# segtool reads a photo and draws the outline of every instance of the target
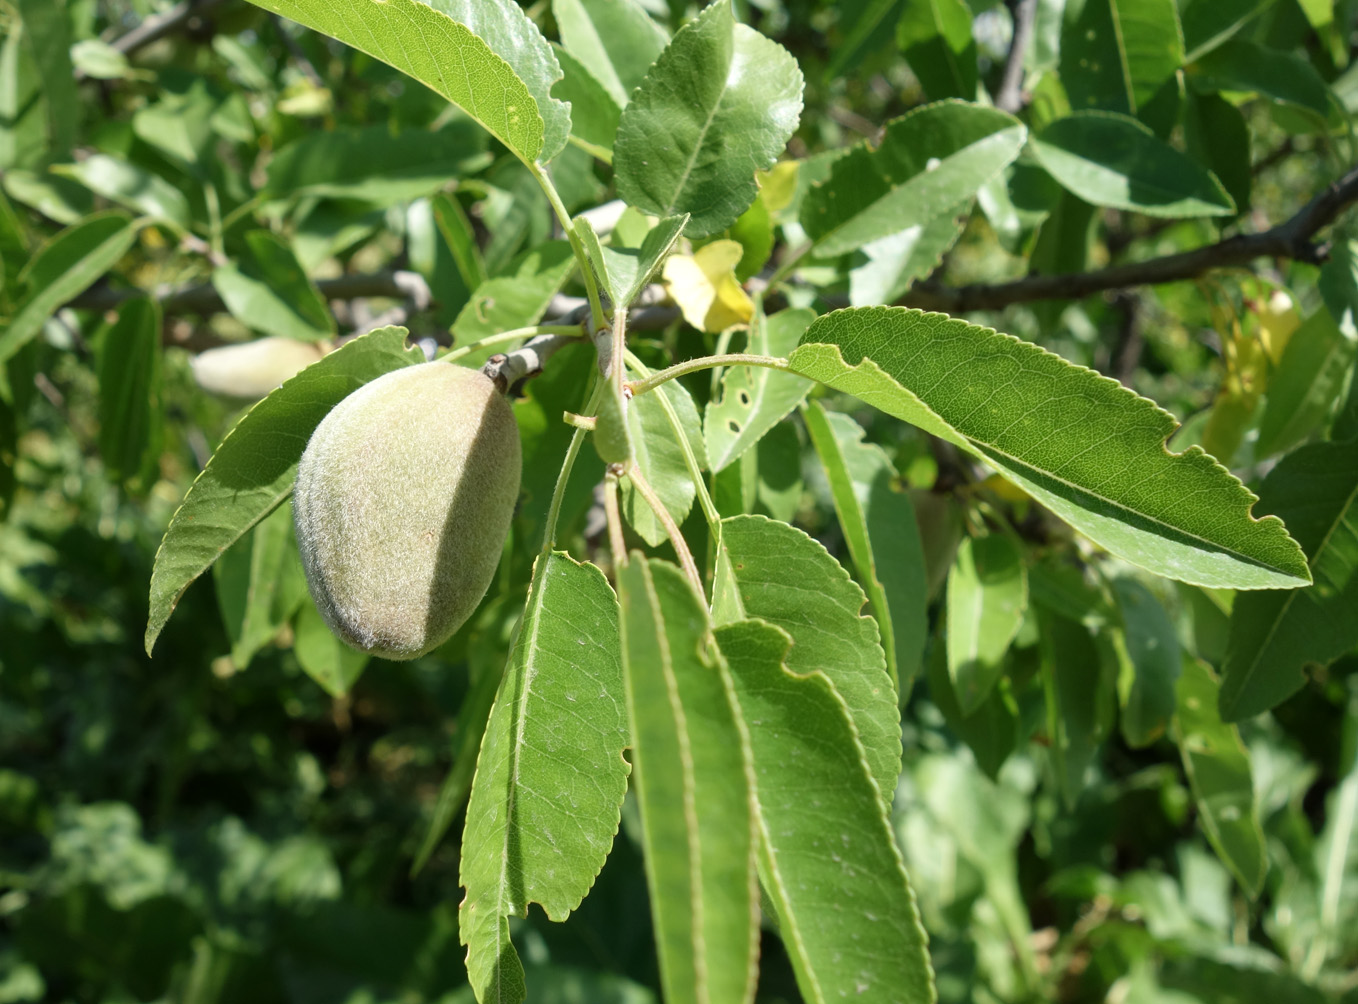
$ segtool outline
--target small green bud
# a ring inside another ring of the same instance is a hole
[[[390,659],[412,659],[441,645],[466,621],[481,600],[494,576],[513,514],[521,477],[521,448],[512,407],[482,372],[439,361],[390,372],[352,393],[327,415],[312,435],[299,465],[294,501],[297,537],[312,598],[334,634],[355,648]]]

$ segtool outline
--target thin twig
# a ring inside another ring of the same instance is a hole
[[[1007,0],[1013,21],[1013,31],[1001,83],[994,99],[995,107],[1012,114],[1021,110],[1025,103],[1023,88],[1025,55],[1033,37],[1037,4],[1035,0]]]
[[[618,482],[619,474],[616,468],[621,465],[613,465],[605,475],[603,499],[610,545],[613,556],[614,569],[627,565],[628,557],[623,532],[618,500]]]
[[[532,338],[522,346],[508,353],[499,353],[490,357],[482,368],[482,372],[494,382],[502,394],[521,381],[541,372],[547,359],[565,346],[579,341],[581,333],[577,330],[571,334],[555,333],[545,333]]]
[[[111,47],[124,55],[128,56],[153,43],[188,26],[192,19],[206,15],[210,10],[223,4],[227,0],[182,0],[178,4],[159,14],[148,17],[135,27],[110,43]],[[78,69],[75,74],[77,81],[85,79],[85,74]]]

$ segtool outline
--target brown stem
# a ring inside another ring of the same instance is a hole
[[[1026,104],[1022,88],[1024,76],[1024,58],[1033,36],[1037,4],[1036,0],[1009,0],[1008,4],[1013,20],[1013,32],[1000,86],[994,100],[995,107],[1012,114],[1017,113]]]

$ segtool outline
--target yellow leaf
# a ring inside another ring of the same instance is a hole
[[[760,198],[771,214],[776,214],[790,204],[795,193],[800,162],[795,160],[777,162],[770,170],[756,172],[756,178],[761,190]]]
[[[1260,337],[1270,359],[1275,366],[1279,364],[1284,350],[1291,336],[1301,324],[1301,318],[1290,295],[1282,290],[1275,290],[1266,302],[1260,306],[1258,313],[1260,325]]]
[[[671,255],[664,267],[663,278],[673,299],[680,308],[685,319],[694,327],[707,332],[717,333],[737,324],[748,322],[753,312],[753,303],[735,278],[734,269],[743,256],[743,248],[737,241],[719,240],[706,245],[692,255]]]

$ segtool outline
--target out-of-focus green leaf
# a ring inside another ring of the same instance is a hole
[[[1246,588],[1291,587],[1309,582],[1304,556],[1278,519],[1249,516],[1254,497],[1212,458],[1196,450],[1170,455],[1163,443],[1174,427],[1173,417],[1114,382],[1018,339],[941,315],[896,308],[851,308],[826,315],[811,324],[790,360],[793,369],[846,392],[975,454],[1102,546],[1158,574],[1207,585]]]
[[[736,366],[727,370],[723,377],[721,391],[707,403],[704,420],[704,434],[712,470],[719,473],[757,442],[800,403],[812,386],[806,379],[797,375],[761,367]],[[769,317],[758,314],[750,333],[748,349],[751,353],[780,357],[787,357],[796,346],[800,337],[815,316],[814,311],[805,308],[783,310]]]
[[[281,238],[267,230],[255,230],[246,235],[247,254],[238,263],[228,262],[213,271],[213,285],[232,314],[244,324],[267,335],[313,342],[333,336],[338,328],[325,300],[306,274],[290,248]]]
[[[1085,775],[1111,725],[1114,695],[1096,639],[1087,626],[1043,610],[1038,614],[1042,656],[1042,676],[1046,699],[1046,725],[1056,774],[1067,808],[1073,807],[1084,787]]]
[[[640,4],[630,0],[553,0],[552,9],[565,48],[604,88],[620,108],[625,107],[632,93],[642,82],[651,66],[668,44],[668,36]]]
[[[163,220],[185,229],[191,221],[188,201],[182,192],[160,176],[132,163],[104,154],[95,153],[74,164],[55,167],[54,171],[75,179],[97,194],[111,201],[159,220]]]
[[[1089,203],[1165,217],[1228,215],[1236,210],[1230,197],[1216,177],[1155,136],[1150,129],[1129,116],[1105,112],[1081,112],[1057,120],[1032,139],[1031,146],[1040,163],[1066,188]]]
[[[71,38],[69,18],[65,4],[46,0],[17,0],[18,14],[23,23],[23,31],[31,48],[42,85],[42,96],[46,109],[50,142],[49,150],[59,155],[65,155],[75,142],[80,116],[80,103],[70,56]]]
[[[801,206],[800,222],[821,255],[838,255],[915,226],[927,225],[938,215],[975,195],[978,189],[1016,158],[1028,132],[1017,119],[995,109],[951,100],[925,106],[888,123],[880,145],[860,144],[833,162],[828,180],[811,188]]]
[[[1209,667],[1200,661],[1186,658],[1176,687],[1177,701],[1174,731],[1204,830],[1216,853],[1253,899],[1262,889],[1268,865],[1264,839],[1254,795],[1250,758],[1234,726],[1223,722],[1217,710],[1220,685]]]
[[[611,300],[615,310],[626,309],[646,285],[675,245],[684,229],[688,216],[667,217],[659,221],[647,233],[639,248],[604,246],[599,240],[587,218],[579,216],[575,223],[575,229],[583,244],[601,284]]]
[[[617,829],[629,768],[622,754],[628,743],[627,716],[621,700],[623,686],[617,602],[601,571],[555,551],[537,557],[530,594],[486,728],[470,793],[459,877],[467,895],[460,907],[459,939],[467,948],[467,974],[480,1002],[521,1002],[526,998],[522,966],[510,941],[509,917],[525,916],[530,902],[537,902],[551,920],[562,921],[582,902],[603,864]]]
[[[972,14],[963,0],[923,0],[906,4],[896,27],[897,43],[930,100],[954,98],[970,101],[976,98],[978,81],[977,48],[972,33]]]
[[[450,180],[489,164],[484,133],[461,117],[435,131],[409,129],[393,134],[387,126],[351,127],[308,133],[284,147],[269,161],[266,183],[261,194],[264,198],[276,199],[318,196],[361,200],[378,205],[389,205],[422,197],[448,184]]]
[[[1358,687],[1350,677],[1340,765],[1341,781],[1327,800],[1325,825],[1318,837],[1316,849],[1317,874],[1321,879],[1319,901],[1319,938],[1309,951],[1320,960],[1345,958],[1358,943]]]
[[[1293,105],[1313,114],[1323,121],[1329,115],[1331,100],[1329,89],[1311,62],[1301,56],[1265,46],[1244,38],[1235,38],[1195,62],[1190,81],[1197,90],[1256,93],[1268,99]]]
[[[1183,120],[1185,144],[1189,156],[1216,175],[1234,202],[1238,213],[1247,212],[1250,206],[1253,183],[1253,172],[1251,168],[1251,132],[1240,109],[1216,94],[1201,95],[1189,92]]]
[[[571,107],[572,137],[597,156],[601,156],[610,161],[622,108],[607,90],[574,55],[555,45],[554,49],[564,77],[553,87],[553,95],[561,100],[569,102]]]
[[[928,657],[926,671],[930,698],[942,714],[950,729],[970,748],[978,766],[993,781],[1005,762],[1018,746],[1020,721],[1018,711],[1002,677],[990,693],[973,712],[965,715],[957,701],[955,688],[948,673],[945,646],[935,643]]]
[[[988,696],[1002,670],[1004,656],[1017,633],[1027,607],[1027,578],[1022,553],[1016,541],[1001,532],[963,540],[947,580],[947,666],[962,713],[971,716]]]
[[[1343,333],[1328,309],[1319,309],[1302,323],[1289,340],[1277,369],[1271,376],[1255,449],[1256,457],[1266,457],[1285,452],[1312,435],[1326,419],[1340,394],[1349,369],[1358,353],[1358,343]]]
[[[487,279],[486,268],[471,222],[455,197],[446,193],[438,193],[430,200],[435,222],[456,263],[463,281],[469,290],[475,290]]]
[[[1307,553],[1314,585],[1303,589],[1242,594],[1236,598],[1232,612],[1221,687],[1221,713],[1227,721],[1237,721],[1271,709],[1303,685],[1306,665],[1326,665],[1358,645],[1358,439],[1340,443],[1317,443],[1301,447],[1282,459],[1270,472],[1260,490],[1260,510],[1280,516]]]
[[[893,486],[896,471],[880,446],[863,442],[863,429],[849,416],[827,411],[816,401],[802,411],[810,437],[825,469],[838,517],[851,556],[880,631],[889,673],[903,702],[918,671],[927,635],[928,594],[923,552],[914,511],[907,494]]]
[[[420,351],[405,348],[405,328],[385,327],[356,338],[293,377],[251,409],[222,442],[185,497],[171,521],[157,553],[150,588],[150,608],[144,643],[148,654],[184,591],[227,549],[279,505],[292,491],[298,462],[313,429],[338,402],[362,385],[389,371],[423,361]]]
[[[291,505],[285,502],[255,526],[237,546],[227,550],[213,566],[213,579],[224,626],[231,644],[231,661],[237,669],[245,669],[258,651],[271,641],[307,600],[306,586],[296,549]],[[325,662],[326,656],[310,659],[313,652],[303,641],[305,662],[313,666]],[[338,677],[328,672],[323,675],[332,683]]]
[[[804,998],[811,1001],[858,999],[904,1004],[935,999],[925,935],[884,808],[894,792],[880,790],[867,768],[868,754],[854,725],[858,718],[826,673],[791,666],[788,633],[758,619],[727,624],[716,631],[717,643],[730,666],[741,715],[748,729],[761,834],[760,869]]]
[[[867,243],[860,249],[868,260],[849,272],[849,299],[852,306],[866,306],[891,303],[905,294],[916,281],[932,273],[962,232],[970,215],[969,203],[934,217],[926,223],[914,225],[899,232]]]
[[[381,4],[352,6],[323,0],[251,0],[259,6],[332,37],[395,67],[463,109],[525,162],[549,162],[565,145],[570,129],[569,107],[549,95],[561,73],[550,45],[521,8],[510,0],[384,0]],[[455,57],[459,72],[446,72]]]
[[[1174,624],[1156,598],[1142,583],[1130,577],[1115,578],[1111,584],[1122,617],[1123,631],[1113,642],[1120,647],[1119,656],[1122,663],[1118,681],[1121,733],[1130,747],[1139,748],[1147,746],[1165,734],[1175,709],[1175,683],[1179,675],[1182,657]]]
[[[1180,16],[1183,30],[1186,61],[1194,62],[1233,36],[1262,11],[1272,6],[1275,0],[1184,0],[1180,5]]]
[[[11,20],[4,40],[0,45],[0,124],[0,166],[8,170],[33,166],[43,158],[47,144],[47,125],[44,104],[41,99],[41,81],[22,21]],[[10,180],[6,177],[6,188],[10,188]]]
[[[1074,110],[1102,109],[1135,116],[1182,65],[1184,52],[1175,0],[1080,0],[1066,4],[1060,49],[1060,75]]]
[[[635,552],[619,573],[623,663],[632,740],[633,783],[641,813],[643,843],[663,988],[666,1001],[749,1002],[753,997],[756,974],[758,897],[756,875],[750,737],[738,714],[729,671],[712,640],[711,625],[702,600],[678,568]]]
[[[112,267],[131,246],[146,221],[135,221],[122,211],[108,211],[95,214],[63,230],[40,248],[17,277],[17,281],[28,289],[27,295],[18,305],[10,321],[0,332],[0,364],[7,361],[41,331],[43,325],[61,305],[82,292]]]
[[[120,481],[135,480],[158,461],[163,419],[161,364],[161,313],[158,303],[150,298],[139,297],[123,303],[116,322],[101,335],[97,353],[97,368],[99,383],[99,439],[100,453],[111,476]]]
[[[630,400],[626,408],[626,419],[635,462],[678,526],[683,524],[693,504],[696,488],[678,439],[682,433],[702,467],[705,460],[699,415],[689,392],[679,382],[670,382],[663,387]],[[622,511],[627,521],[649,545],[658,546],[668,538],[664,527],[646,501],[632,486],[630,479],[623,484]],[[680,430],[676,431],[660,397],[661,392],[665,395],[680,424]]]
[[[569,244],[565,240],[549,242],[520,255],[501,271],[475,288],[452,327],[457,344],[462,345],[508,330],[534,325],[541,319],[552,299],[565,282],[575,263]]]
[[[771,167],[798,123],[802,105],[802,75],[791,55],[776,43],[734,19],[729,0],[711,5],[679,32],[656,61],[623,110],[614,147],[615,178],[620,197],[651,215],[670,216],[689,213],[688,235],[702,238],[723,230],[739,217],[758,193],[754,172]]]
[[[302,669],[332,697],[341,697],[347,694],[362,674],[371,658],[368,654],[350,648],[334,635],[313,603],[308,599],[301,604],[294,622],[293,651]]]
[[[795,527],[759,516],[738,516],[722,520],[713,603],[713,620],[722,625],[745,619],[761,619],[787,632],[795,645],[785,661],[788,669],[797,674],[823,673],[844,701],[856,727],[871,774],[883,798],[889,801],[894,791],[901,758],[900,718],[895,691],[888,675],[875,620],[860,613],[867,599],[842,566],[817,542]]]

